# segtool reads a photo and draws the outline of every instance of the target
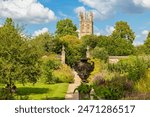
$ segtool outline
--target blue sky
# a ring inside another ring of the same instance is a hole
[[[136,38],[134,42],[135,45],[142,44],[145,39],[147,35],[150,30],[150,0],[4,0],[0,0],[0,26],[2,25],[6,17],[10,17],[14,19],[16,23],[18,23],[22,25],[24,25],[25,29],[24,33],[28,34],[29,35],[37,35],[44,32],[49,31],[50,33],[54,33],[55,31],[57,21],[61,19],[68,18],[72,19],[73,21],[77,26],[79,29],[79,24],[78,13],[81,11],[85,12],[91,10],[94,14],[94,33],[98,35],[100,34],[105,35],[110,35],[114,29],[114,26],[116,22],[121,20],[126,21],[127,21],[130,26],[135,33],[136,34]]]

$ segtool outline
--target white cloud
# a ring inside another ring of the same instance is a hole
[[[106,26],[106,29],[105,29],[107,33],[107,35],[111,35],[112,33],[115,29],[113,26]]]
[[[4,18],[9,17],[13,18],[14,20],[23,21],[21,22],[36,23],[46,23],[56,19],[56,17],[53,11],[48,8],[45,7],[40,3],[36,0],[7,0],[3,1],[5,0],[0,0],[0,17]]]
[[[69,16],[65,14],[61,11],[58,12],[60,16],[65,18],[69,17]]]
[[[84,6],[81,6],[74,9],[75,14],[76,13],[79,14],[81,12],[85,12],[86,10]]]
[[[88,6],[91,7],[92,10],[96,19],[105,19],[113,15],[114,13],[113,7],[116,2],[116,0],[108,0],[110,1],[106,0],[80,0],[78,1],[83,2],[83,4]]]
[[[48,28],[43,28],[39,30],[38,30],[33,33],[33,36],[37,36],[41,34],[43,34],[47,32],[48,32]]]
[[[94,25],[94,34],[98,36],[101,35],[101,31],[98,27]]]
[[[106,29],[101,29],[101,30],[96,26],[94,24],[94,34],[99,36],[100,35],[107,35],[105,36],[111,35],[114,30],[115,30],[113,26],[109,26],[108,24],[105,28]]]
[[[142,35],[143,35],[147,36],[149,32],[148,30],[144,30],[142,31]]]
[[[2,27],[1,23],[0,26],[1,27]]]
[[[95,35],[100,36],[102,34],[99,32],[94,33]]]
[[[136,46],[138,45],[142,45],[144,43],[144,39],[145,41],[149,32],[149,30],[143,30],[141,33],[136,35],[136,39],[135,39],[133,44]]]
[[[133,0],[133,3],[138,6],[140,6],[146,8],[150,8],[150,0]]]
[[[104,20],[105,19],[109,18],[113,16],[118,12],[116,11],[123,11],[129,13],[140,13],[145,11],[146,10],[150,10],[150,0],[78,0],[81,2],[86,6],[90,7],[93,12],[96,19]]]

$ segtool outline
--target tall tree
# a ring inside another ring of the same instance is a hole
[[[132,43],[133,43],[133,42],[135,38],[135,37],[134,33],[130,27],[127,22],[121,21],[117,22],[116,21],[115,28],[115,29],[112,34],[112,38],[117,39],[118,38],[125,39]]]
[[[145,49],[146,54],[150,54],[150,33],[149,31],[147,38],[144,43]]]
[[[61,38],[61,40],[62,44],[60,44],[65,46],[66,58],[66,63],[72,67],[73,67],[75,63],[79,61],[82,55],[80,48],[81,50],[80,46],[81,48],[81,40],[80,40],[75,36],[69,35],[67,35]]]
[[[83,36],[81,39],[83,44],[83,46],[88,47],[86,46],[90,46],[91,49],[92,47],[92,49],[96,47],[99,40],[98,36],[94,35],[85,35],[87,36]]]
[[[77,29],[76,25],[73,24],[72,20],[68,19],[63,19],[65,20],[61,20],[57,22],[56,28],[56,32],[55,32],[57,36],[62,37],[68,35],[78,36]]]
[[[18,81],[24,84],[25,83],[27,82],[36,83],[37,79],[40,74],[39,59],[38,54],[33,46],[29,45],[28,41],[24,38],[21,35],[19,30],[15,28],[14,22],[9,18],[7,18],[5,24],[0,29],[0,70],[0,79],[1,83],[6,84],[9,86],[9,90],[10,94],[12,93],[11,90],[12,84],[13,84],[17,81]]]
[[[150,38],[150,33],[149,31],[147,38]]]
[[[53,36],[47,32],[43,34],[41,34],[35,37],[31,40],[30,39],[30,43],[36,47],[40,54],[41,56],[42,54],[42,56],[51,52],[52,52],[53,46],[54,48]]]
[[[99,36],[99,40],[97,46],[101,48],[105,48],[109,55],[116,56],[124,56],[133,54],[134,50],[134,46],[128,41],[124,39],[120,38],[117,38],[115,39],[111,37],[101,36]]]

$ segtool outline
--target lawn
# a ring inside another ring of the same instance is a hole
[[[28,84],[24,86],[20,84],[17,84],[17,94],[15,96],[16,99],[21,99],[36,100],[61,100],[65,99],[65,95],[67,91],[68,87],[68,83],[62,83],[52,84],[36,83],[35,85],[29,84]]]

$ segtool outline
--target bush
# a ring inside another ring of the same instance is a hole
[[[62,64],[59,69],[53,71],[53,76],[56,80],[57,78],[57,83],[73,83],[74,81],[74,75],[70,67],[66,65]]]
[[[92,54],[94,58],[95,58],[105,61],[103,62],[107,62],[109,57],[108,53],[105,48],[95,47],[93,50]]]
[[[97,86],[99,86],[105,84],[106,80],[105,82],[104,75],[100,73],[96,75],[95,74],[93,81],[93,83]]]
[[[137,92],[142,93],[149,93],[150,91],[150,70],[149,68],[147,74],[146,72],[146,77],[141,79],[136,82],[134,87]]]
[[[94,63],[94,69],[91,73],[88,79],[89,82],[92,82],[95,75],[99,74],[101,72],[103,65],[104,67],[103,63],[104,62],[102,62],[97,59],[92,59],[91,61],[95,62]]]
[[[128,93],[128,95],[132,92],[133,88],[133,86],[131,82],[127,81],[127,79],[123,77],[117,76],[113,77],[115,78],[111,78],[113,79],[109,81],[105,81],[103,84],[99,85],[94,85],[94,89],[96,96],[102,99],[106,99],[113,100],[120,99],[127,95]]]
[[[42,59],[43,61],[43,77],[45,78],[45,82],[49,84],[52,83],[70,83],[74,82],[74,75],[71,68],[68,66],[64,64],[61,64],[61,63],[58,57],[56,56],[58,55],[52,54],[51,55],[43,57]]]
[[[92,85],[87,84],[82,82],[74,91],[75,93],[76,89],[79,93],[85,93],[83,94],[90,93],[92,89]]]
[[[51,83],[55,83],[59,81],[57,81],[58,79],[54,77],[53,76],[52,74],[54,70],[59,68],[59,63],[55,61],[49,60],[44,64],[44,74],[46,79],[46,83],[50,84]]]
[[[130,57],[130,58],[122,60],[121,59],[118,63],[114,64],[109,64],[108,66],[108,70],[112,72],[117,72],[122,74],[127,73],[128,75],[128,79],[131,80],[136,81],[140,79],[141,78],[147,77],[145,76],[148,68],[148,60],[143,59],[145,58],[139,57]]]
[[[112,72],[115,72],[123,74],[124,73],[128,72],[128,70],[132,64],[133,63],[131,59],[133,58],[129,59],[131,58],[127,59],[123,59],[119,60],[120,61],[114,64],[109,63],[108,66],[108,70]]]
[[[53,78],[53,71],[59,69],[59,68],[61,64],[60,60],[56,57],[58,56],[54,54],[50,54],[52,55],[42,57],[43,65],[43,77],[45,78],[45,82],[49,84],[58,82],[58,78],[57,80],[54,76]]]
[[[140,58],[135,58],[137,59],[134,59],[132,64],[128,69],[128,79],[131,80],[136,81],[140,79],[141,78],[145,78],[146,77],[146,73],[148,68],[147,63],[144,59]]]

